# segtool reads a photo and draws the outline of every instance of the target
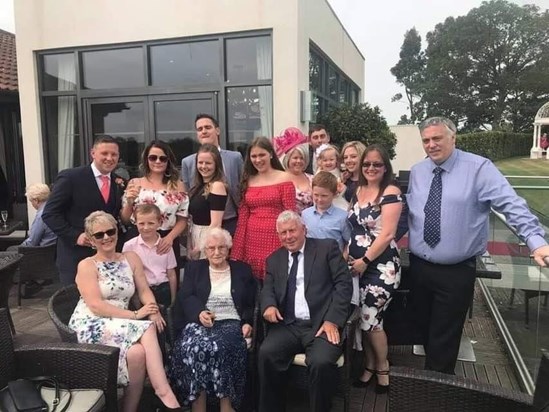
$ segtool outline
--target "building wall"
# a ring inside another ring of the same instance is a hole
[[[19,84],[27,182],[44,181],[44,165],[39,107],[37,72],[34,52],[40,50],[193,36],[209,34],[265,29],[272,29],[273,53],[273,117],[275,134],[291,124],[306,128],[306,124],[300,123],[299,90],[308,90],[309,37],[363,89],[364,60],[325,0],[155,0],[78,0],[18,0],[15,4],[15,14]]]
[[[395,149],[396,155],[392,162],[393,169],[396,174],[398,174],[399,170],[410,170],[411,166],[425,158],[426,155],[423,149],[419,129],[416,125],[398,125],[396,126],[390,126],[390,130],[396,135],[397,141]]]

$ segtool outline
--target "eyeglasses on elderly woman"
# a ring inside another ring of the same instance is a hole
[[[217,246],[209,246],[205,247],[205,249],[207,252],[214,253],[216,250],[220,252],[224,252],[228,250],[228,247],[225,245],[221,245]]]

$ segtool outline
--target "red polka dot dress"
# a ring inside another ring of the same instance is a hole
[[[266,267],[265,260],[270,254],[281,246],[276,230],[276,219],[283,210],[296,210],[296,195],[295,188],[292,182],[282,182],[282,183],[266,186],[248,187],[240,203],[238,221],[232,249],[231,258],[243,261],[250,265],[255,277],[262,280],[265,276]]]

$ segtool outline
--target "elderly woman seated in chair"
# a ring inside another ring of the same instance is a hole
[[[185,268],[185,276],[174,306],[174,325],[176,338],[168,368],[168,374],[180,402],[192,403],[192,411],[206,411],[207,399],[220,398],[220,412],[232,411],[239,408],[242,400],[246,378],[247,351],[245,338],[251,336],[256,285],[249,265],[242,262],[228,260],[228,252],[232,245],[232,240],[228,231],[218,228],[212,228],[207,230],[201,239],[200,249],[207,258],[188,262]]]

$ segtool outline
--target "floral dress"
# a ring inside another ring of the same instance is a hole
[[[312,190],[311,185],[312,187],[312,182],[313,176],[309,174],[305,173],[305,174],[309,181],[309,190],[302,190],[295,186],[296,194],[296,200],[297,212],[301,214],[303,210],[313,205]]]
[[[395,241],[392,240],[388,247],[375,259],[369,264],[366,270],[359,279],[359,303],[362,314],[360,328],[365,331],[378,330],[383,330],[383,313],[387,308],[393,293],[400,283],[401,272],[399,252]],[[383,195],[377,204],[368,203],[365,207],[361,208],[355,195],[352,199],[348,217],[352,230],[349,246],[349,255],[356,259],[361,259],[381,231],[381,210],[384,205],[403,201],[400,195]]]
[[[112,318],[96,316],[88,307],[81,297],[69,321],[69,327],[76,332],[79,343],[103,344],[120,348],[118,367],[118,385],[126,386],[129,382],[126,355],[130,347],[139,340],[151,324],[149,320],[136,320],[120,318]],[[98,280],[100,292],[103,299],[112,305],[124,309],[128,309],[129,302],[135,291],[133,272],[126,258],[122,257],[121,261],[101,262],[93,260],[98,270]]]
[[[154,204],[159,207],[161,214],[161,225],[160,230],[167,231],[171,230],[176,225],[177,216],[188,218],[189,198],[184,192],[169,192],[166,190],[141,189],[138,196],[134,202],[134,210],[137,205],[142,204]],[[135,223],[134,218],[132,214],[131,220],[134,225]],[[122,203],[127,202],[125,196]]]

